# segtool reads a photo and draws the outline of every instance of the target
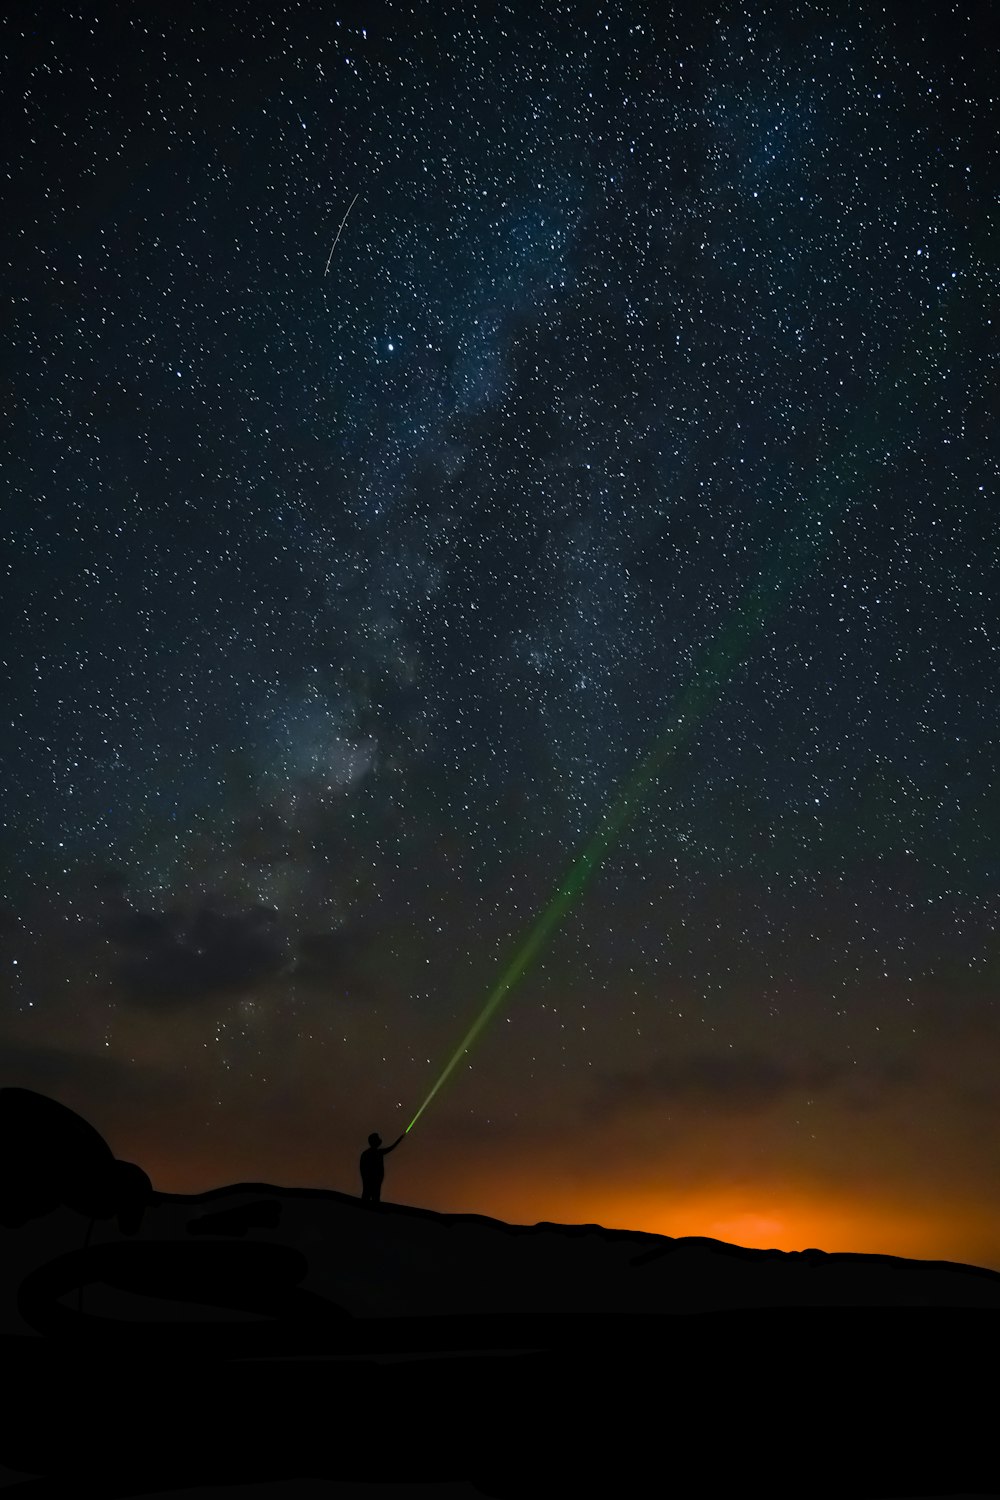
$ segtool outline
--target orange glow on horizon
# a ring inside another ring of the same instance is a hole
[[[944,1224],[935,1216],[914,1206],[868,1202],[862,1197],[845,1196],[842,1200],[818,1197],[807,1191],[764,1186],[760,1188],[712,1189],[690,1195],[670,1207],[640,1199],[623,1205],[633,1221],[648,1230],[674,1237],[702,1236],[754,1248],[773,1248],[787,1251],[817,1248],[831,1252],[856,1252],[900,1255],[918,1258],[943,1258]]]
[[[869,1189],[837,1194],[808,1185],[763,1183],[700,1188],[671,1195],[643,1190],[562,1189],[509,1182],[478,1186],[474,1197],[467,1187],[447,1194],[447,1207],[456,1212],[478,1212],[516,1222],[592,1223],[679,1238],[696,1237],[715,1239],[750,1248],[792,1251],[817,1248],[825,1251],[891,1255],[914,1259],[949,1260],[1000,1268],[1000,1228],[995,1215],[968,1202],[929,1205],[899,1188],[892,1198]],[[433,1208],[445,1210],[444,1194],[434,1193]]]
[[[560,1181],[552,1175],[533,1176],[495,1163],[475,1178],[462,1170],[437,1177],[415,1158],[406,1168],[400,1154],[387,1174],[386,1198],[441,1213],[478,1214],[524,1225],[544,1221],[570,1224],[590,1223],[680,1238],[701,1236],[751,1248],[885,1254],[917,1259],[949,1260],[1000,1268],[1000,1223],[991,1207],[963,1198],[930,1200],[927,1191],[897,1183],[881,1188],[873,1183],[837,1191],[808,1183],[772,1180],[671,1188],[605,1186],[598,1181]],[[316,1187],[354,1194],[357,1190],[353,1157],[331,1172],[331,1162],[303,1159],[293,1179],[285,1162],[256,1151],[244,1161],[223,1152],[215,1161],[199,1151],[186,1160],[138,1150],[132,1158],[144,1162],[158,1191],[191,1195],[229,1184],[253,1181],[284,1187]]]

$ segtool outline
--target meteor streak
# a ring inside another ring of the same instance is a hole
[[[333,242],[324,271],[324,276],[328,272],[333,256],[333,254],[342,232],[347,219],[360,193],[356,193],[350,203],[342,219]]]

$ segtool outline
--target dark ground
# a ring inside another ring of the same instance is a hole
[[[12,1496],[131,1495],[342,1497],[558,1497],[643,1494],[849,1497],[968,1496],[1000,1494],[993,1370],[1000,1333],[1000,1274],[980,1268],[873,1256],[747,1250],[710,1240],[676,1240],[591,1226],[515,1226],[387,1204],[374,1211],[339,1193],[246,1185],[194,1197],[158,1196],[112,1158],[89,1127],[59,1124],[46,1149],[5,1151],[0,1324],[8,1382],[0,1440],[2,1479]],[[0,1128],[26,1102],[5,1089]]]

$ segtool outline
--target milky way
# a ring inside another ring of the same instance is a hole
[[[645,1205],[714,1183],[721,1194],[886,1197],[904,1218],[953,1188],[971,1222],[996,1171],[997,558],[995,422],[996,151],[985,9],[960,18],[914,6],[499,6],[477,18],[465,6],[188,5],[89,14],[27,3],[5,15],[7,204],[5,631],[4,1042],[8,1080],[57,1093],[181,1186],[239,1173],[351,1185],[355,1139],[408,1120],[571,859],[683,700],[704,653],[762,588],[772,601],[723,686],[494,1028],[428,1115],[410,1194],[518,1213],[514,1182],[541,1136],[580,1216],[597,1217],[618,1179]],[[1000,1260],[1000,1234],[983,1226],[921,1248]],[[637,1162],[635,1131],[662,1143]]]

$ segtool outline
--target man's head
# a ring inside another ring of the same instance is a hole
[[[376,1132],[370,1134],[368,1138],[368,1142],[371,1147],[377,1147],[381,1145],[381,1136]]]

